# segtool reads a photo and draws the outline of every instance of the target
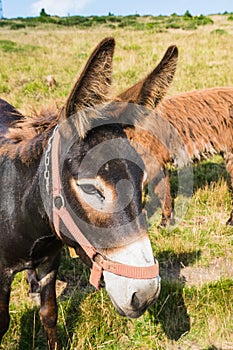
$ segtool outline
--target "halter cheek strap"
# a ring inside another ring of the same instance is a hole
[[[74,221],[71,215],[65,206],[65,201],[62,192],[62,188],[59,163],[60,145],[60,134],[56,129],[53,136],[51,156],[52,160],[52,172],[53,216],[53,221],[55,230],[59,238],[62,239],[60,231],[60,221],[62,221],[65,226],[85,252],[92,262],[92,265],[90,278],[90,282],[96,289],[100,289],[100,282],[104,270],[124,277],[138,279],[152,279],[159,276],[159,266],[157,260],[152,266],[142,267],[124,264],[110,260],[101,253],[87,240]]]

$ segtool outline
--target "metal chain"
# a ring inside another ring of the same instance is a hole
[[[53,131],[51,136],[50,137],[48,141],[47,148],[45,154],[45,168],[44,173],[45,185],[47,193],[49,194],[49,190],[50,174],[50,168],[49,170],[51,154],[52,143],[56,130],[57,132],[58,126],[56,126]]]

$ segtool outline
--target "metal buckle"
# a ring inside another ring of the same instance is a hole
[[[61,195],[56,195],[53,200],[54,202],[54,206],[59,210],[65,206],[65,201],[63,195],[59,194]]]

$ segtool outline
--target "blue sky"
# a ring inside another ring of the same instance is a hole
[[[94,14],[99,15],[105,15],[110,12],[116,15],[139,14],[150,14],[157,15],[161,14],[168,15],[173,13],[182,14],[188,9],[192,15],[206,14],[221,13],[225,11],[233,12],[233,0],[59,0],[2,0],[3,10],[4,17],[9,18],[34,16],[39,15],[41,8],[45,8],[47,13],[62,16],[79,14],[80,15],[90,15]]]

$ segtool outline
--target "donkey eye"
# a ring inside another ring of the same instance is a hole
[[[82,189],[82,191],[85,193],[91,195],[98,194],[99,192],[94,185],[88,184],[83,184],[78,186]]]
[[[103,193],[100,192],[94,185],[90,184],[81,184],[83,185],[78,185],[84,193],[85,193],[89,195],[94,195],[98,197],[103,201],[105,198],[103,194]]]

